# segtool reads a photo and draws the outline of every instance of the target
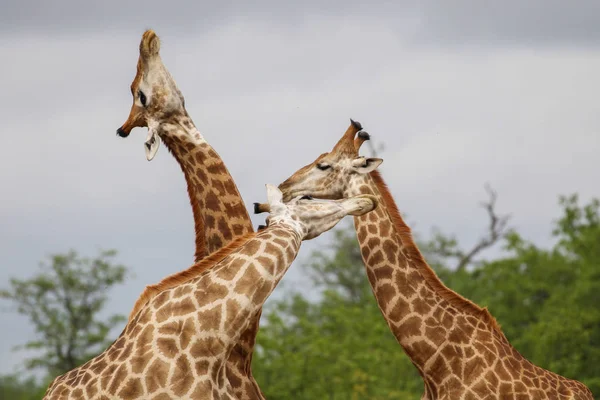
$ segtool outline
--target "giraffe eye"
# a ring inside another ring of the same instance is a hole
[[[320,170],[324,171],[332,167],[331,166],[331,165],[320,163],[321,164],[317,164],[316,167]]]
[[[138,90],[138,94],[140,101],[145,108],[147,100],[147,99],[144,93],[140,90],[139,92]]]
[[[309,195],[305,195],[301,197],[300,200],[313,200],[313,197]]]

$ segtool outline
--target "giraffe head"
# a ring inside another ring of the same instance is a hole
[[[139,55],[136,75],[131,85],[131,90],[133,101],[129,116],[125,122],[117,131],[117,135],[126,138],[134,127],[148,127],[148,136],[145,144],[148,161],[153,158],[159,146],[159,128],[161,124],[177,121],[177,117],[187,115],[184,99],[174,80],[162,62],[160,55],[160,40],[153,30],[146,30],[143,35],[139,47]]]
[[[358,156],[358,149],[363,142],[369,139],[369,135],[363,131],[360,123],[351,120],[351,124],[343,136],[329,153],[325,153],[318,157],[314,162],[301,168],[285,181],[278,186],[283,193],[284,201],[288,201],[294,197],[307,195],[325,199],[341,199],[348,186],[352,184],[353,178],[362,174],[366,174],[376,169],[384,161],[379,158],[368,158]],[[255,212],[265,211],[255,207]]]
[[[283,194],[278,188],[272,185],[267,185],[267,192],[268,202],[265,207],[270,213],[266,220],[267,226],[283,223],[292,226],[301,233],[303,240],[310,240],[331,229],[344,217],[348,215],[359,216],[374,210],[377,206],[377,201],[375,197],[370,195],[363,195],[334,201],[324,200],[315,200],[308,196],[299,196],[286,203],[283,202]]]

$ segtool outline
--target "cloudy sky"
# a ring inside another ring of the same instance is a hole
[[[127,314],[143,286],[190,265],[193,252],[193,225],[183,177],[173,158],[162,148],[151,164],[146,161],[143,148],[145,130],[136,129],[128,139],[117,138],[113,132],[126,120],[131,103],[129,86],[134,75],[140,37],[144,30],[152,27],[162,39],[162,57],[185,96],[188,110],[197,126],[226,162],[247,204],[265,199],[264,183],[277,183],[331,147],[347,127],[350,116],[361,122],[376,143],[385,143],[383,171],[400,208],[423,236],[434,226],[455,234],[467,247],[484,231],[486,220],[477,202],[485,198],[484,183],[489,182],[499,192],[498,211],[512,213],[512,225],[526,237],[542,245],[550,243],[551,220],[558,216],[557,195],[578,192],[584,201],[600,196],[600,100],[600,2],[518,1],[389,2],[324,1],[283,2],[267,1],[241,2],[129,2],[106,0],[102,2],[7,0],[0,11],[0,81],[1,139],[5,147],[0,163],[0,284],[6,287],[9,277],[31,277],[45,256],[73,248],[91,257],[101,248],[119,249],[118,260],[131,268],[135,276],[112,291],[108,311]],[[0,332],[0,374],[17,371],[23,356],[10,348],[34,337],[29,322],[2,305],[3,328]],[[322,237],[304,246],[298,261],[329,238]],[[298,265],[287,275],[285,282],[306,281]],[[286,295],[284,285],[275,295]],[[255,226],[265,218],[254,218]]]

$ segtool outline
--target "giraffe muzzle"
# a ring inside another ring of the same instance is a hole
[[[121,137],[124,138],[128,137],[130,132],[127,132],[121,127],[117,129],[116,134],[116,135]]]
[[[270,212],[270,205],[267,203],[254,203],[254,214],[259,214],[267,212]]]

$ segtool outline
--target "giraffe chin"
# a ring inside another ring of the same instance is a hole
[[[144,144],[147,161],[151,161],[153,159],[157,152],[160,144],[160,140],[158,135],[155,129],[148,129],[148,135]]]

